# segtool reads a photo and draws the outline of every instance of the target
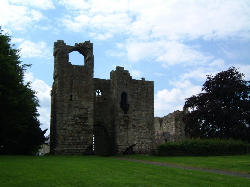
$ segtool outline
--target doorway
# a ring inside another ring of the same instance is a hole
[[[111,154],[110,138],[109,137],[107,129],[102,125],[94,125],[93,136],[93,150],[96,155],[105,156],[107,156]]]

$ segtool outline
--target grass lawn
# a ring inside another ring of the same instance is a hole
[[[250,155],[246,155],[228,156],[208,156],[210,157],[202,156],[196,156],[198,157],[190,156],[178,156],[170,157],[172,156],[166,157],[157,156],[137,155],[131,155],[126,157],[142,160],[154,161],[159,162],[174,163],[180,165],[186,166],[190,166],[202,168],[216,169],[230,171],[235,171],[243,173],[247,173],[250,174]]]
[[[0,156],[0,186],[20,186],[24,187],[35,186],[94,186],[250,186],[250,179],[213,174],[202,172],[177,169],[131,162],[110,157],[84,156],[46,156],[42,157],[22,156]]]

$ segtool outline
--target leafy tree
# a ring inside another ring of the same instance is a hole
[[[0,154],[31,154],[36,152],[41,144],[45,141],[44,135],[46,131],[42,131],[40,128],[40,123],[37,119],[39,115],[37,111],[37,107],[39,106],[35,93],[30,87],[30,83],[24,83],[24,74],[25,68],[30,65],[22,65],[20,59],[19,50],[12,48],[15,46],[10,44],[10,36],[4,34],[0,26],[0,108],[1,106],[0,115]]]
[[[210,75],[207,76],[207,79],[202,88],[202,93],[191,97],[186,100],[184,107],[184,109],[186,112],[184,119],[186,126],[185,130],[188,135],[192,137],[209,138],[226,138],[241,139],[246,141],[250,141],[250,85],[250,81],[243,80],[244,75],[238,71],[235,67],[230,67],[228,70],[220,72],[214,76]]]

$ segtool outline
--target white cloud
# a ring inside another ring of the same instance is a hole
[[[18,38],[12,37],[11,41],[13,44],[18,43],[20,43],[24,41],[24,39],[22,38]]]
[[[15,30],[24,30],[28,27],[29,27],[34,23],[40,21],[43,17],[43,15],[38,11],[22,5],[18,5],[10,3],[13,1],[1,0],[0,3],[1,3],[0,10],[0,25],[4,27],[6,27],[6,29]]]
[[[64,8],[71,9],[76,10],[74,9],[80,10],[84,10],[89,9],[89,4],[84,0],[69,0],[71,1],[65,0],[59,0],[58,2],[62,5],[66,7]]]
[[[166,89],[160,90],[156,93],[155,98],[155,107],[154,105],[155,111],[155,116],[164,116],[171,112],[172,112],[176,110],[182,110],[183,107],[185,102],[185,98],[188,98],[193,95],[197,94],[202,91],[201,90],[201,86],[195,85],[190,82],[191,81],[186,80],[185,81],[181,81],[171,82],[171,84],[175,86],[171,89]]]
[[[187,72],[181,75],[180,76],[182,80],[193,79],[200,81],[205,81],[206,77],[206,75],[212,74],[210,72],[206,71],[206,69],[201,67],[196,69],[195,69]]]
[[[250,24],[250,4],[248,0],[215,0],[211,1],[203,0],[198,1],[192,0],[167,1],[165,0],[150,0],[146,1],[134,0],[112,0],[106,1],[100,0],[80,1],[82,0],[66,1],[64,0],[59,2],[70,10],[68,14],[70,19],[66,18],[63,23],[75,32],[75,27],[78,27],[78,32],[80,29],[92,28],[98,32],[104,29],[108,32],[118,34],[122,32],[133,38],[135,37],[140,39],[164,39],[177,40],[185,38],[195,39],[199,38],[208,39],[221,38],[237,36],[250,38],[250,34],[249,30]],[[84,20],[89,20],[88,25],[86,25]],[[83,15],[86,19],[80,19]],[[70,27],[73,23],[74,27]]]
[[[130,69],[130,74],[131,74],[133,78],[138,79],[142,78],[142,74],[143,75],[141,71],[133,69],[131,71]]]
[[[87,32],[91,38],[98,40],[106,40],[118,36],[125,38],[125,41],[116,46],[118,50],[106,52],[114,56],[120,56],[127,55],[129,61],[135,62],[146,59],[160,62],[165,67],[178,64],[186,66],[195,65],[199,65],[207,63],[211,63],[210,66],[224,66],[223,61],[211,62],[214,57],[203,53],[199,47],[190,45],[190,41],[207,40],[218,40],[232,38],[237,38],[250,39],[250,4],[248,0],[213,0],[209,1],[205,0],[180,0],[176,1],[158,0],[149,0],[145,1],[137,0],[111,0],[107,1],[99,0],[76,0],[70,1],[62,0],[58,2],[68,10],[61,22],[63,26],[71,31],[78,32]]]
[[[116,12],[125,12],[128,10],[129,2],[128,0],[108,0],[110,1],[94,0],[87,1],[85,0],[70,0],[72,1],[64,0],[59,0],[59,3],[66,7],[65,8],[73,10],[85,11],[87,10],[91,13],[95,13],[108,14]]]
[[[31,82],[31,85],[32,89],[36,91],[36,95],[38,98],[40,102],[43,106],[50,107],[50,95],[51,87],[46,83],[42,80],[35,78],[33,74],[30,72],[26,72],[24,76],[25,83],[26,82]]]
[[[166,66],[167,65],[173,65],[180,64],[187,65],[202,64],[206,62],[211,59],[213,58],[209,56],[205,56],[200,52],[194,48],[190,46],[188,46],[180,42],[174,41],[167,41],[161,40],[163,41],[149,42],[148,42],[127,41],[126,46],[127,55],[129,60],[133,62],[136,62],[143,59],[154,60],[162,63]]]
[[[246,64],[235,64],[234,66],[237,68],[239,68],[239,71],[245,75],[244,80],[250,80],[250,65]]]
[[[112,37],[112,34],[110,33],[90,33],[90,36],[98,40],[105,40]]]
[[[39,101],[40,106],[38,109],[39,114],[40,114],[39,118],[38,118],[41,123],[42,126],[40,127],[43,129],[48,129],[47,134],[49,133],[50,121],[50,101],[51,103],[50,97],[51,87],[42,80],[35,78],[33,74],[30,72],[26,72],[24,78],[25,81],[27,82],[31,82],[31,87],[35,92],[36,90],[36,95]]]
[[[84,15],[80,15],[75,17],[67,16],[63,19],[63,23],[68,29],[73,31],[76,32],[80,32],[83,28],[89,24],[89,20],[90,18],[88,16]]]
[[[231,0],[220,0],[212,1],[202,0],[198,1],[192,0],[167,1],[163,0],[155,0],[153,1],[134,1],[130,7],[132,12],[135,12],[136,16],[136,20],[133,22],[133,26],[131,30],[132,34],[138,35],[138,28],[144,28],[146,34],[151,37],[156,38],[164,37],[170,39],[179,39],[184,37],[188,37],[193,39],[202,37],[206,39],[211,38],[222,38],[239,34],[243,36],[247,33],[249,38],[250,16],[250,3],[246,0],[237,0],[239,1]],[[140,36],[142,34],[139,30]]]
[[[208,57],[203,55],[203,54],[194,48],[191,47],[179,42],[174,41],[170,41],[163,44],[163,47],[162,47],[164,51],[163,54],[162,54],[157,57],[157,61],[163,62],[167,62],[167,64],[172,65],[182,63],[187,64],[187,62],[190,66],[190,63],[196,63],[200,64],[203,63],[212,58],[213,57]]]
[[[179,80],[183,81],[192,79],[200,82],[203,83],[206,81],[206,77],[207,75],[211,75],[215,76],[219,72],[227,70],[229,67],[233,66],[239,69],[239,72],[244,74],[245,75],[244,79],[249,81],[250,77],[250,65],[246,64],[236,64],[238,63],[232,64],[225,64],[224,60],[220,59],[216,59],[206,66],[201,66],[197,68],[190,70],[180,75],[179,76]]]
[[[212,61],[209,65],[210,67],[214,67],[221,68],[221,69],[225,67],[225,63],[223,59],[216,59]]]
[[[80,15],[73,16],[69,15],[65,16],[62,20],[62,24],[67,28],[72,31],[77,32],[81,32],[87,29],[89,29],[91,34],[89,35],[92,37],[98,40],[105,40],[109,38],[113,37],[113,35],[119,32],[120,33],[124,33],[127,29],[128,31],[128,26],[130,23],[130,19],[127,14],[122,13],[110,14],[103,15],[97,14],[90,15],[86,13],[79,13]]]
[[[53,9],[55,8],[52,1],[50,0],[9,0],[9,2],[16,5],[20,5],[33,7],[46,10],[47,9]]]
[[[143,42],[129,41],[131,42],[127,42],[126,46],[126,50],[128,58],[130,61],[134,62],[141,61],[139,60],[146,58],[144,59],[149,59],[153,57],[158,55],[158,48],[153,46],[155,45],[154,44],[149,42]]]
[[[41,129],[43,130],[48,129],[46,132],[46,135],[48,135],[50,131],[50,110],[47,110],[50,108],[40,107],[38,108],[38,112],[40,115],[38,119],[39,119],[41,125]]]
[[[33,89],[37,91],[37,93],[36,94],[39,99],[39,101],[43,103],[44,102],[48,102],[46,101],[50,100],[50,93],[51,89],[50,86],[47,85],[43,80],[35,79],[33,78],[32,84],[31,85]]]
[[[18,47],[20,50],[21,48],[21,57],[26,58],[39,57],[48,58],[52,54],[49,49],[49,48],[46,44],[46,43],[42,41],[42,42],[35,43],[31,41],[27,40],[23,40]]]

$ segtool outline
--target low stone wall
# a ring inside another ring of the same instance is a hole
[[[174,112],[167,115],[168,116],[160,117],[156,117],[154,118],[155,136],[155,141],[157,145],[160,144],[167,142],[173,142],[183,140],[185,137],[185,133],[184,128],[185,130],[185,125],[183,121],[183,111],[178,111],[178,110]]]

